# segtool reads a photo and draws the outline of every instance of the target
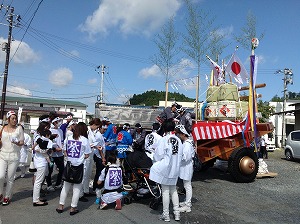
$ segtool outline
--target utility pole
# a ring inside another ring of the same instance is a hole
[[[10,56],[10,52],[12,36],[13,19],[14,13],[13,15],[14,9],[14,7],[8,7],[7,11],[8,10],[10,9],[10,12],[8,18],[9,26],[8,24],[9,29],[8,34],[8,43],[3,43],[2,46],[2,50],[5,51],[6,51],[6,55],[5,68],[3,76],[4,77],[3,82],[2,95],[1,104],[0,119],[0,123],[3,124],[4,115],[5,103],[6,94],[7,80],[9,64]],[[2,5],[1,6],[2,8]]]
[[[286,131],[286,124],[285,113],[286,109],[287,95],[287,85],[289,84],[293,84],[293,78],[292,80],[293,74],[292,69],[285,68],[284,70],[277,70],[275,73],[275,74],[282,73],[284,74],[284,79],[283,77],[284,85],[283,96],[284,98],[283,103],[282,120],[282,137],[281,146],[283,149],[285,145]]]
[[[104,103],[103,96],[103,92],[104,76],[105,72],[107,68],[106,66],[102,64],[102,65],[97,67],[98,70],[101,69],[101,74],[100,89],[100,98],[99,103],[102,104]],[[97,72],[100,73],[100,71]]]

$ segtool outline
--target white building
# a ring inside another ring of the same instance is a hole
[[[282,136],[286,136],[292,131],[296,130],[298,126],[296,126],[295,112],[296,112],[295,107],[300,101],[294,101],[291,100],[287,101],[285,110],[283,113],[283,102],[269,102],[269,105],[274,107],[275,113],[271,116],[269,121],[271,121],[274,125],[275,129],[273,134],[276,147],[280,147],[281,145],[282,140]],[[282,114],[285,113],[285,126],[286,134],[282,133],[283,129],[283,118]]]
[[[23,108],[22,109],[22,114],[20,122],[25,124],[27,129],[37,129],[39,122],[38,118],[44,114],[49,114],[49,112],[57,112],[60,117],[64,118],[67,113],[72,112],[74,116],[74,120],[80,122],[80,121],[84,122],[88,122],[87,113],[86,108],[87,110],[87,105],[83,103],[76,101],[69,101],[50,99],[35,98],[23,97],[18,97],[6,96],[5,105],[5,115],[9,110],[13,110],[17,113],[19,107]]]

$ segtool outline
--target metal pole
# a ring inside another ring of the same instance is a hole
[[[100,103],[102,104],[104,102],[103,99],[103,90],[104,76],[106,66],[105,65],[101,65],[101,78],[100,93]]]
[[[286,98],[287,87],[286,76],[286,72],[284,72],[284,92],[283,90],[284,98],[283,105],[282,122],[282,140],[281,145],[283,149],[285,145],[286,131],[286,126],[285,117],[286,103],[287,99]]]
[[[168,79],[166,79],[165,86],[166,91],[165,96],[165,109],[167,107],[168,97]]]
[[[4,115],[5,103],[6,94],[7,80],[9,64],[10,54],[10,49],[12,32],[13,22],[13,17],[14,7],[11,7],[10,9],[11,11],[8,18],[9,24],[8,41],[6,48],[6,57],[4,74],[3,86],[2,91],[1,108],[1,116],[0,114],[1,123],[3,124]]]
[[[197,122],[199,118],[198,119],[199,115],[198,117],[199,106],[198,101],[199,103],[199,89],[200,77],[198,72],[197,79],[196,94],[196,108],[195,106],[196,111],[195,116],[196,124]]]

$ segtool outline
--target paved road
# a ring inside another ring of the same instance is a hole
[[[257,179],[252,183],[237,183],[233,182],[229,174],[216,168],[212,168],[205,172],[195,173],[193,183],[194,194],[192,212],[183,214],[181,219],[181,223],[289,223],[298,223],[300,219],[300,190],[299,186],[300,174],[300,163],[287,161],[283,159],[283,152],[279,150],[270,154],[267,162],[269,171],[277,172],[278,176],[274,178]],[[31,173],[25,178],[15,180],[14,195],[12,203],[8,206],[0,206],[0,224],[13,223],[41,223],[45,224],[50,223],[115,223],[153,223],[162,222],[157,220],[162,208],[160,206],[158,211],[152,210],[148,207],[149,200],[142,200],[128,205],[124,205],[121,211],[116,211],[112,208],[105,210],[98,210],[92,197],[88,203],[79,202],[80,213],[71,217],[67,211],[61,214],[56,213],[55,209],[58,203],[59,191],[46,195],[49,201],[49,205],[44,207],[33,207],[31,195],[32,191],[31,186]],[[70,196],[67,201],[67,205],[70,204]],[[170,223],[176,223],[173,219]]]

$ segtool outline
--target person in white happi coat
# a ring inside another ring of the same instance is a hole
[[[21,148],[20,154],[19,167],[21,171],[21,173],[20,177],[23,178],[24,178],[26,173],[26,169],[25,165],[27,164],[28,158],[28,154],[29,150],[32,145],[32,140],[30,136],[26,133],[24,132],[24,142],[23,146]],[[22,125],[23,131],[24,131],[24,127]]]
[[[89,122],[88,131],[88,139],[92,150],[89,156],[84,162],[84,169],[83,184],[83,188],[80,193],[80,198],[79,200],[83,202],[87,202],[88,200],[86,197],[94,196],[95,194],[90,193],[90,183],[93,167],[93,162],[94,154],[96,150],[99,151],[97,146],[100,146],[100,142],[102,141],[102,135],[99,131],[99,127],[102,126],[102,121],[98,118],[94,118]],[[99,154],[101,158],[105,163],[105,159],[102,149],[99,153]]]
[[[160,124],[158,123],[153,123],[152,126],[152,132],[150,134],[146,135],[145,140],[145,151],[148,157],[153,161],[153,156],[156,148],[157,148],[159,140],[163,137],[156,132],[158,132],[160,128]]]
[[[170,195],[171,195],[173,206],[173,211],[175,216],[175,220],[178,221],[180,220],[179,204],[179,199],[176,187],[176,184],[179,176],[179,172],[182,156],[182,143],[180,139],[174,134],[175,124],[171,118],[163,123],[163,127],[165,131],[165,135],[159,142],[154,154],[154,163],[150,169],[150,174],[149,179],[160,184],[161,184],[162,190],[163,212],[159,219],[166,221],[170,221],[169,208],[170,199]]]
[[[67,158],[67,160],[72,166],[81,167],[83,173],[84,161],[88,158],[91,152],[90,144],[87,137],[88,137],[87,132],[88,130],[86,124],[82,122],[77,123],[75,126],[73,134],[64,140],[64,153]],[[64,181],[60,196],[58,208],[55,210],[59,213],[63,213],[64,209],[65,202],[69,191],[72,186],[73,190],[73,193],[71,202],[70,215],[76,215],[79,211],[77,207],[80,195],[80,192],[82,188],[82,180],[79,184],[67,182],[69,181]]]
[[[94,148],[94,159],[93,157],[96,166],[96,170],[94,178],[93,186],[93,190],[96,191],[96,189],[98,186],[97,182],[103,168],[105,167],[106,163],[106,159],[105,154],[106,150],[105,145],[105,140],[102,134],[104,133],[106,127],[105,125],[101,125],[95,135],[95,142],[97,142],[97,144]]]
[[[48,163],[47,159],[48,157],[47,152],[45,152],[42,148],[51,149],[52,149],[52,143],[53,142],[48,139],[44,138],[42,140],[42,135],[46,135],[45,133],[49,134],[50,136],[51,132],[49,129],[49,123],[45,122],[40,122],[38,129],[34,136],[34,142],[33,149],[34,155],[33,159],[34,163],[34,167],[38,170],[34,173],[33,195],[33,206],[43,206],[48,205],[48,203],[44,198],[44,200],[40,198],[40,193],[43,181],[44,181],[46,175],[48,175]],[[41,146],[44,145],[41,149],[40,144]]]
[[[193,158],[195,154],[194,143],[193,145],[193,140],[189,139],[190,134],[187,131],[184,126],[185,125],[177,125],[175,128],[176,135],[183,141],[183,151],[181,163],[180,168],[180,172],[179,176],[183,181],[184,188],[186,192],[186,198],[184,202],[180,203],[181,207],[179,209],[180,212],[190,212],[192,204],[191,205],[192,193],[192,187],[191,182],[193,174]]]
[[[121,203],[121,199],[123,196],[122,191],[122,187],[123,183],[122,178],[123,174],[122,173],[122,168],[118,165],[116,163],[117,159],[115,154],[109,154],[107,158],[107,160],[109,165],[108,165],[102,170],[98,180],[98,185],[102,185],[104,189],[101,196],[99,195],[96,197],[101,197],[100,209],[104,209],[105,208],[110,204],[116,202],[115,209],[119,211],[122,207]]]
[[[53,148],[54,148],[53,152],[51,156],[58,169],[58,172],[55,185],[53,188],[52,184],[52,180],[53,166],[49,168],[49,172],[46,178],[47,186],[47,190],[50,191],[55,191],[55,189],[57,189],[61,188],[62,184],[62,177],[64,169],[64,155],[62,149],[63,151],[63,133],[61,129],[58,127],[61,125],[62,119],[59,117],[55,117],[51,122],[51,126],[50,130],[52,134],[56,136],[54,140],[53,141]]]

